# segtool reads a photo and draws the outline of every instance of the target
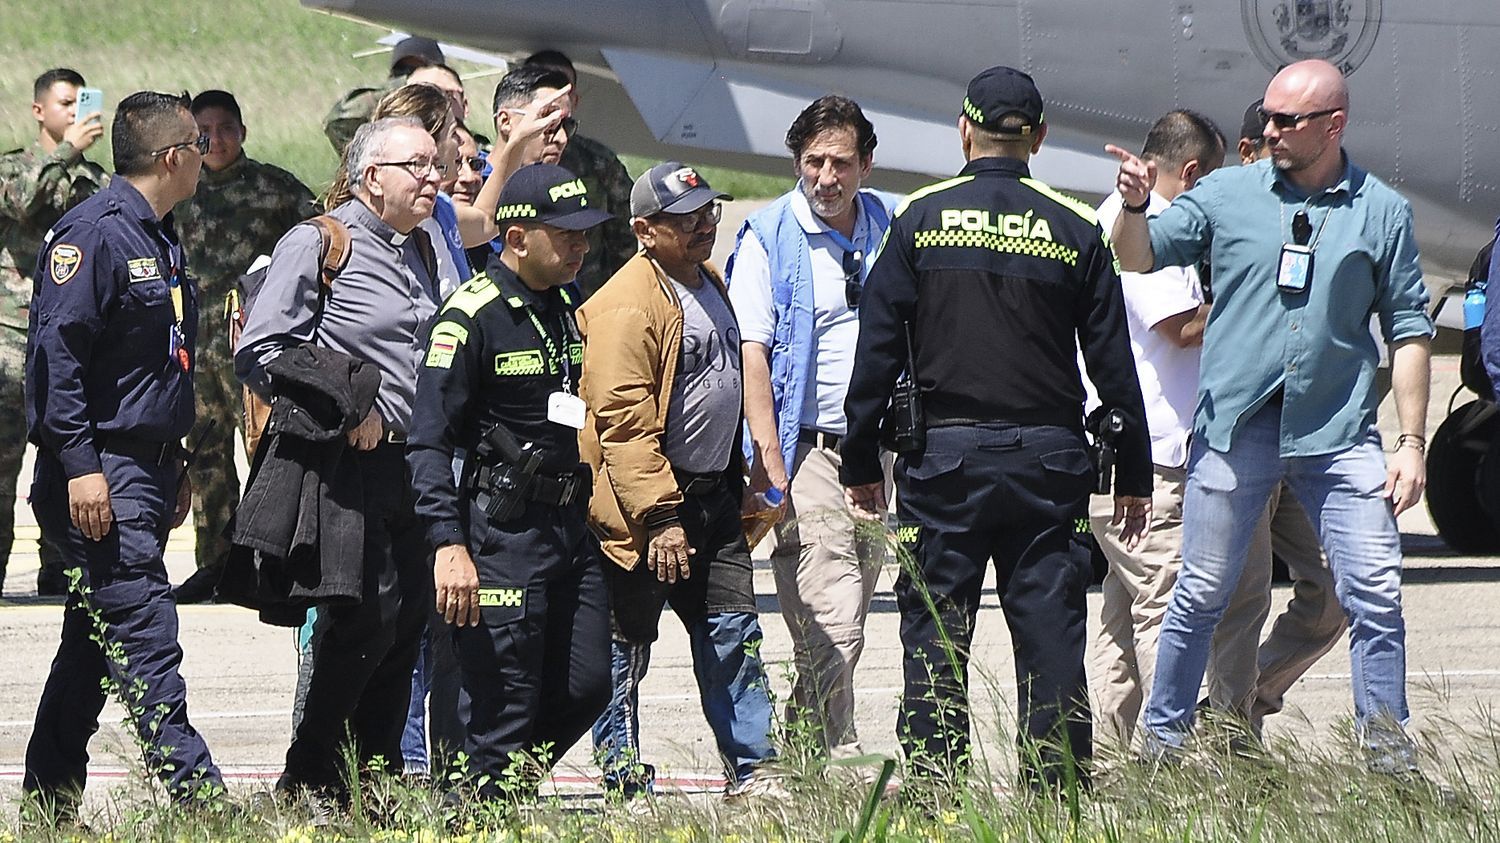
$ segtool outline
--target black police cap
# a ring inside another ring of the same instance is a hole
[[[581,179],[569,170],[553,164],[537,163],[519,169],[506,181],[500,196],[495,220],[500,224],[536,222],[567,230],[586,230],[612,217],[608,212],[590,206],[585,185]]]
[[[1043,121],[1043,101],[1031,77],[1022,71],[1004,66],[996,66],[983,71],[969,82],[963,106],[963,113],[972,123],[994,133],[1016,136],[1029,136]],[[1019,115],[1024,121],[1020,127],[1000,128],[1001,119],[1008,115]]]

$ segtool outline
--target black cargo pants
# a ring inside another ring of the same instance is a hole
[[[992,557],[997,568],[997,589],[1014,646],[1023,777],[1058,782],[1071,762],[1090,758],[1092,747],[1085,668],[1086,624],[1085,594],[1091,580],[1087,544],[1087,502],[1094,477],[1082,434],[1064,427],[991,424],[933,427],[921,457],[897,461],[898,536],[907,552],[895,590],[901,617],[901,635],[904,651],[904,692],[897,733],[913,770],[947,777],[962,771],[970,745],[968,661],[986,567]]]

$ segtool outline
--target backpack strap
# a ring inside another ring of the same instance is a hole
[[[308,220],[319,232],[321,240],[320,256],[321,280],[325,288],[331,287],[336,277],[348,263],[351,250],[351,238],[347,228],[338,220],[330,215],[324,214],[312,218]]]

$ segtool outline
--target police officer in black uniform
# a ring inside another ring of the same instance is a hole
[[[901,454],[897,472],[899,537],[913,556],[895,585],[901,617],[905,688],[897,732],[914,773],[949,776],[961,771],[968,752],[967,660],[987,559],[995,559],[999,595],[1015,647],[1024,776],[1033,784],[1059,781],[1092,752],[1085,672],[1085,592],[1090,583],[1087,507],[1095,476],[1083,432],[1083,390],[1076,362],[1078,344],[1104,404],[1119,411],[1126,425],[1117,439],[1116,517],[1132,544],[1146,528],[1152,482],[1148,437],[1113,255],[1091,209],[1031,178],[1026,163],[1045,138],[1041,98],[1029,75],[995,66],[970,81],[959,124],[967,165],[957,177],[914,192],[898,210],[863,292],[854,373],[846,401],[848,432],[842,446],[842,478],[851,507],[869,518],[885,512],[877,432],[899,373],[908,366],[908,335],[926,423],[925,448]]]
[[[180,443],[194,420],[193,372],[198,311],[197,291],[186,271],[169,210],[194,193],[208,140],[197,131],[186,97],[141,91],[120,102],[111,132],[117,174],[108,187],[71,210],[53,228],[38,262],[30,315],[25,389],[29,438],[40,447],[31,499],[38,522],[59,544],[68,567],[80,569],[80,591],[69,594],[59,648],[42,694],[26,756],[24,790],[64,814],[73,813],[85,784],[88,745],[106,698],[100,681],[108,675],[126,697],[151,770],[165,782],[174,797],[184,800],[222,790],[221,778],[200,735],[188,721],[175,607],[162,555],[168,531],[186,518],[191,496]],[[92,638],[99,632],[116,655],[108,656]]]
[[[535,164],[518,170],[505,184],[497,216],[505,248],[481,273],[450,295],[431,328],[419,379],[407,450],[421,514],[435,550],[436,609],[452,627],[462,674],[470,778],[490,777],[478,787],[481,797],[501,796],[508,781],[525,783],[519,797],[592,725],[610,696],[609,613],[600,548],[586,524],[589,476],[580,462],[577,438],[586,414],[577,390],[583,346],[573,315],[575,303],[563,287],[573,280],[588,249],[585,232],[610,216],[591,206],[581,179],[557,165]],[[453,459],[459,450],[467,454],[459,484],[454,482]],[[509,777],[513,753],[524,753],[531,759]]]

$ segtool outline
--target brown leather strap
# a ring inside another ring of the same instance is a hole
[[[325,287],[331,287],[337,275],[348,264],[351,248],[351,239],[347,228],[337,219],[329,215],[320,215],[309,220],[319,231],[322,243],[321,256],[321,281]]]

